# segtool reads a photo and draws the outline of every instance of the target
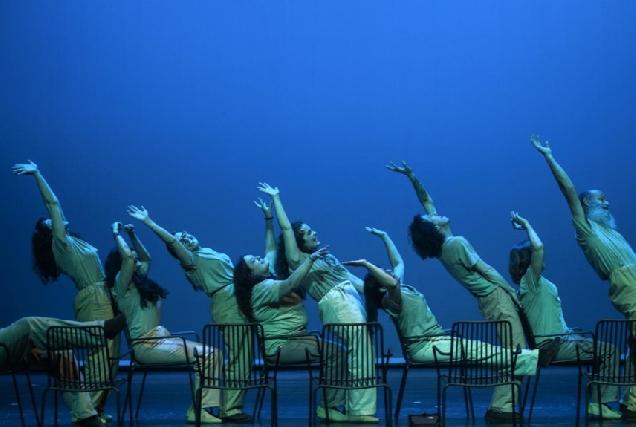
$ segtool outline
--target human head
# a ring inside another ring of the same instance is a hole
[[[184,230],[178,231],[172,233],[176,240],[182,244],[186,249],[192,252],[196,251],[200,249],[199,241],[195,237]],[[178,258],[172,244],[168,243],[166,245],[168,251],[174,258]]]
[[[616,222],[610,211],[610,206],[604,193],[599,190],[588,190],[579,194],[579,199],[588,220],[593,221],[609,228],[616,229]]]
[[[318,246],[316,245],[313,250],[311,248],[313,243],[319,243],[315,233],[302,221],[294,221],[291,225],[293,233],[294,231],[295,242],[300,251],[302,252],[311,254]],[[275,264],[275,268],[276,274],[279,279],[286,279],[289,275],[289,265],[286,258],[286,251],[283,233],[281,233],[278,240]],[[311,240],[309,246],[305,245],[307,240]]]
[[[409,240],[416,253],[423,259],[437,257],[441,256],[442,246],[446,238],[441,230],[448,227],[449,222],[448,218],[439,216],[419,215],[414,216],[409,228]]]
[[[367,314],[367,322],[375,322],[378,318],[378,309],[382,307],[382,300],[386,293],[386,289],[383,288],[375,277],[371,273],[367,273],[364,278],[364,287],[365,307]]]
[[[249,319],[253,319],[251,296],[254,286],[271,276],[269,273],[269,265],[267,260],[256,260],[257,257],[250,255],[245,255],[240,257],[234,268],[234,291],[240,311]]]
[[[57,267],[54,256],[52,246],[53,238],[52,227],[48,227],[46,218],[39,218],[35,225],[31,240],[32,241],[33,269],[44,285],[57,280],[60,274]]]
[[[532,258],[531,244],[528,239],[513,246],[510,251],[509,255],[508,270],[512,280],[515,284],[519,285],[522,278],[531,264]]]

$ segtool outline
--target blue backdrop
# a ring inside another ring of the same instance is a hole
[[[406,229],[413,214],[422,211],[407,179],[384,169],[389,161],[407,160],[429,189],[441,213],[450,216],[454,233],[467,236],[484,260],[507,276],[508,248],[525,237],[510,227],[509,212],[516,209],[531,221],[546,243],[546,276],[558,285],[569,325],[590,328],[597,319],[618,316],[607,299],[607,284],[598,279],[576,245],[567,207],[541,155],[532,148],[528,136],[534,132],[551,141],[554,152],[579,189],[600,188],[606,192],[623,235],[636,245],[636,225],[633,221],[635,185],[633,177],[636,93],[636,3],[631,1],[597,2],[409,1],[396,2],[366,1],[98,2],[0,1],[0,188],[3,242],[0,248],[3,269],[1,326],[27,314],[73,318],[72,301],[76,291],[67,277],[44,288],[31,270],[30,235],[36,218],[47,215],[32,177],[12,177],[11,164],[35,160],[55,191],[74,230],[100,249],[102,259],[113,245],[108,226],[114,221],[129,222],[127,204],[145,205],[155,220],[170,230],[187,229],[203,243],[236,259],[240,254],[263,252],[263,214],[253,206],[259,180],[279,187],[290,218],[304,218],[340,260],[363,257],[388,265],[382,242],[365,232],[364,225],[387,230],[406,260],[406,282],[421,290],[444,327],[459,319],[480,319],[475,299],[447,275],[437,260],[420,261],[407,244]],[[171,290],[161,322],[171,330],[197,329],[210,320],[206,295],[192,291],[177,264],[149,229],[136,227],[153,256],[152,277]],[[313,328],[320,326],[314,301],[307,302]],[[393,348],[398,349],[393,329],[383,316]]]

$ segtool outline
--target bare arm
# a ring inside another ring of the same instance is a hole
[[[531,246],[531,263],[530,268],[535,278],[539,279],[544,267],[544,246],[536,232],[528,221],[515,212],[511,212],[513,227],[519,230],[526,230]]]
[[[263,211],[266,228],[265,233],[265,254],[276,251],[276,243],[274,229],[272,207],[272,202],[268,205],[260,198],[254,202],[256,206],[260,208]]]
[[[280,282],[279,288],[280,292],[279,298],[282,298],[300,286],[303,280],[310,270],[315,260],[323,257],[328,254],[328,247],[324,247],[311,254],[288,278]]]
[[[141,265],[141,269],[140,273],[147,276],[151,263],[151,258],[147,250],[136,234],[134,228],[133,224],[126,224],[123,229],[127,232],[130,239],[134,249],[137,254],[139,261]]]
[[[418,198],[422,206],[429,215],[436,215],[437,213],[433,200],[422,184],[417,178],[411,168],[403,161],[403,167],[399,167],[391,162],[387,167],[389,170],[406,175],[411,182]]]
[[[52,228],[54,236],[62,241],[66,240],[67,234],[64,214],[61,207],[60,202],[43,176],[35,163],[29,160],[29,163],[25,164],[17,164],[13,166],[13,171],[15,175],[33,175],[35,178],[42,198],[46,208],[49,213],[52,223]]]
[[[132,205],[128,209],[128,213],[134,218],[140,221],[150,228],[163,242],[171,246],[180,262],[183,264],[187,264],[191,263],[192,255],[190,251],[170,233],[151,219],[147,210],[142,206],[140,209]]]
[[[117,248],[121,256],[122,261],[119,274],[119,283],[127,285],[132,281],[135,265],[134,255],[127,244],[124,238],[119,234],[123,228],[123,226],[120,222],[116,222],[111,225],[111,231],[116,243]],[[119,291],[123,293],[129,289],[119,289]]]
[[[389,290],[399,286],[400,281],[395,277],[387,273],[382,269],[376,266],[365,259],[360,259],[358,260],[346,261],[342,265],[351,266],[364,267],[370,272],[373,277],[377,279],[381,286]]]
[[[532,135],[530,139],[534,147],[541,153],[542,153],[548,164],[552,173],[555,178],[562,193],[565,197],[574,219],[581,221],[587,221],[586,217],[575,187],[573,183],[565,171],[557,162],[552,154],[552,151],[547,140],[542,146],[539,136]]]
[[[260,183],[258,189],[264,193],[270,195],[272,198],[274,209],[283,237],[285,245],[285,254],[288,262],[297,262],[300,260],[301,252],[297,245],[294,233],[292,229],[291,223],[284,209],[280,199],[280,190],[265,183]]]
[[[403,260],[393,241],[387,233],[381,230],[374,228],[370,227],[366,227],[366,230],[372,234],[382,239],[386,249],[393,271],[394,276],[400,281],[404,280],[405,266]]]

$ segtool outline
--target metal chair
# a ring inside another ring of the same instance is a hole
[[[196,360],[191,360],[187,351],[185,353],[186,362],[182,363],[144,363],[138,360],[135,356],[135,343],[142,341],[147,342],[159,341],[171,338],[176,338],[182,340],[184,348],[186,347],[186,336],[191,335],[197,343],[199,340],[199,335],[193,331],[171,332],[169,337],[163,337],[131,338],[129,329],[126,327],[124,331],[126,339],[130,352],[130,360],[131,366],[128,373],[128,393],[131,397],[132,403],[132,382],[135,371],[142,371],[143,375],[138,398],[137,405],[135,412],[135,419],[137,419],[140,409],[147,376],[149,372],[157,372],[169,370],[185,370],[189,379],[191,399],[194,405],[195,401],[193,372],[196,368]],[[126,409],[126,403],[125,401],[124,413]]]
[[[204,348],[214,348],[218,350],[210,357],[207,352],[200,354],[195,352],[200,376],[200,383],[195,395],[195,405],[197,416],[196,425],[200,426],[200,415],[202,404],[202,392],[206,389],[231,390],[270,389],[271,395],[271,426],[277,426],[277,397],[275,383],[266,369],[254,369],[254,362],[263,359],[265,354],[262,342],[257,338],[264,335],[262,325],[257,323],[225,324],[209,323],[203,327],[202,340]],[[231,373],[228,368],[230,361],[224,361],[224,357],[219,357],[219,353],[224,350],[228,354],[243,354],[244,361],[234,361]],[[256,417],[257,401],[254,408],[253,417]]]
[[[606,319],[598,321],[595,328],[592,358],[591,369],[586,370],[584,364],[579,364],[579,377],[587,379],[585,405],[587,409],[591,395],[592,385],[623,386],[636,386],[635,354],[636,344],[634,337],[636,330],[636,320],[622,320]],[[576,347],[580,357],[589,356],[590,352],[582,348]],[[581,398],[579,393],[577,401],[577,426],[579,421]],[[601,411],[601,394],[600,387],[596,387],[597,391],[597,399],[599,406],[599,414]],[[586,424],[590,420],[586,412]]]
[[[385,351],[382,325],[376,322],[372,323],[356,323],[324,324],[321,334],[325,342],[331,342],[337,345],[322,345],[320,351],[320,367],[319,376],[314,379],[316,386],[310,416],[312,421],[312,425],[316,425],[316,409],[318,397],[317,392],[321,388],[323,400],[327,400],[326,389],[343,389],[350,393],[354,390],[376,388],[382,388],[384,392],[385,419],[387,427],[392,426],[392,392],[387,380],[388,361],[392,355],[391,350]],[[327,367],[327,360],[341,360],[346,359],[349,367],[343,372],[335,372]],[[329,416],[328,411],[326,421],[329,422]]]
[[[54,326],[47,329],[46,341],[50,362],[48,372],[48,384],[42,395],[41,420],[41,425],[44,424],[45,405],[47,393],[52,390],[55,394],[54,415],[55,424],[57,427],[58,409],[58,393],[71,393],[90,392],[106,390],[115,391],[117,398],[117,416],[119,425],[123,424],[124,413],[121,409],[119,387],[128,383],[126,378],[117,379],[113,374],[113,365],[120,362],[121,356],[114,357],[110,355],[103,327],[99,326]],[[130,409],[130,422],[132,427],[132,403]],[[130,401],[130,394],[127,393],[125,399]]]
[[[28,368],[25,363],[17,363],[12,360],[8,346],[0,342],[0,351],[6,352],[7,369],[0,371],[0,375],[11,375],[14,387],[15,395],[20,417],[22,427],[26,427],[22,402],[17,378],[17,374],[24,373],[26,378],[31,401],[37,425],[39,426],[40,422],[32,386],[32,384]]]
[[[443,355],[445,359],[448,357],[447,367],[438,371],[441,381],[445,382],[442,391],[441,413],[440,422],[443,427],[446,421],[446,393],[449,387],[453,386],[470,387],[492,387],[510,385],[512,398],[515,402],[515,392],[520,395],[520,387],[515,378],[515,367],[517,355],[521,353],[519,346],[515,349],[511,347],[501,347],[501,343],[512,343],[512,328],[509,321],[461,321],[453,323],[452,330],[453,342],[449,353],[443,352],[434,347],[434,354],[437,360],[437,354]],[[517,425],[517,421],[523,422],[513,417],[513,425]],[[473,419],[475,413],[470,411]]]

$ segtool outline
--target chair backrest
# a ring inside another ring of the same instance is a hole
[[[502,347],[501,343],[512,343],[512,328],[509,321],[460,321],[454,323],[452,327],[452,336],[456,337],[451,346],[449,365],[449,383],[466,384],[480,386],[487,386],[499,383],[508,383],[514,380],[514,368],[518,351],[511,347]]]
[[[320,350],[320,371],[319,384],[332,387],[353,388],[375,387],[380,384],[386,384],[388,361],[391,354],[385,351],[382,325],[376,322],[368,323],[349,323],[325,324],[322,329],[323,343]],[[347,360],[348,369],[333,369],[328,361]]]
[[[264,355],[262,340],[258,340],[257,336],[264,336],[262,325],[257,323],[227,324],[209,323],[204,326],[202,336],[202,343],[205,349],[214,348],[223,353],[224,358],[219,357],[206,351],[202,354],[197,353],[196,356],[200,374],[201,384],[210,387],[230,389],[238,389],[255,387],[266,383],[267,379],[264,374],[264,370],[253,369],[256,361],[262,359]],[[226,361],[222,360],[231,357],[235,359]]]
[[[49,368],[49,387],[70,390],[84,391],[99,390],[113,385],[113,359],[110,355],[103,327],[99,326],[52,326],[47,331],[46,340],[47,350],[51,362]]]
[[[594,347],[594,361],[592,365],[592,371],[595,381],[613,383],[636,383],[636,374],[633,368],[633,362],[636,355],[636,344],[634,340],[636,329],[636,320],[621,320],[605,319],[597,322],[595,330]]]

